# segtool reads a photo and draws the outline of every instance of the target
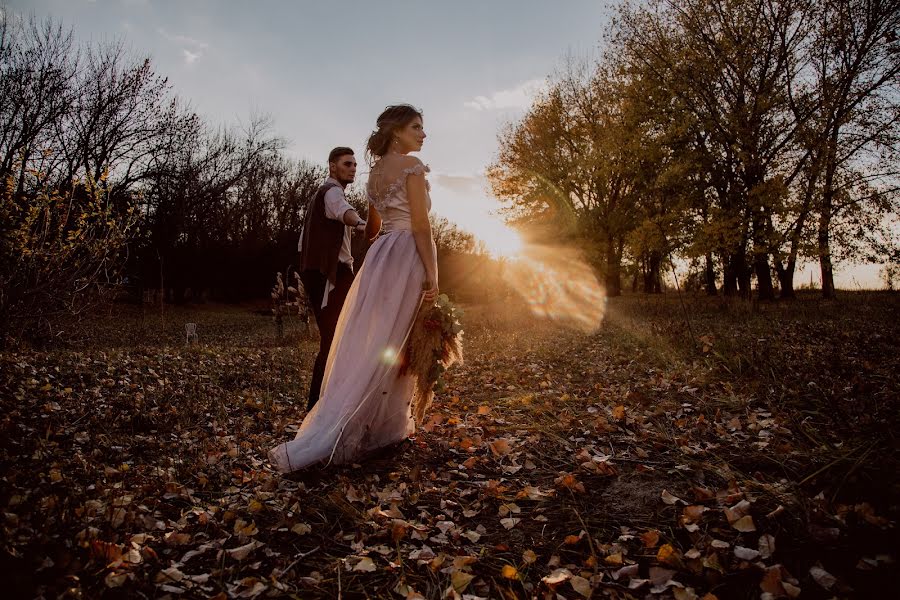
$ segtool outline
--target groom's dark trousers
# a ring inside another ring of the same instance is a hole
[[[327,280],[325,275],[317,270],[308,270],[300,273],[300,277],[308,296],[309,302],[313,311],[320,334],[320,348],[314,364],[310,385],[307,409],[311,410],[319,398],[328,356],[333,340],[338,319],[345,300],[354,278],[354,274],[351,268],[344,263],[339,262],[337,267],[336,282],[335,288],[329,292],[327,306],[321,307]]]

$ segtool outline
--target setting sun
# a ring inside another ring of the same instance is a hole
[[[523,247],[523,241],[521,235],[516,231],[500,221],[488,222],[484,232],[476,234],[480,242],[483,242],[488,253],[494,258],[514,258],[521,254]]]

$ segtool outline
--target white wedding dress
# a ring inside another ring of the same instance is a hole
[[[384,232],[370,248],[349,292],[337,324],[334,341],[328,357],[319,401],[307,415],[293,440],[279,445],[269,452],[269,457],[279,471],[290,472],[320,462],[347,463],[375,449],[402,441],[414,432],[415,425],[411,416],[411,404],[415,388],[415,379],[408,375],[398,376],[400,357],[422,298],[422,288],[426,274],[411,231],[410,207],[407,198],[407,178],[411,175],[424,175],[429,169],[420,163],[399,171],[386,186],[369,185],[369,200],[382,216]],[[426,203],[430,212],[431,201],[426,192]],[[374,192],[380,186],[384,193]]]

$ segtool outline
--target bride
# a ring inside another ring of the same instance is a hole
[[[367,154],[371,167],[367,189],[369,201],[368,221],[376,232],[382,223],[385,231],[370,248],[349,292],[337,324],[334,343],[328,357],[319,401],[307,415],[293,440],[279,445],[268,453],[277,470],[287,473],[320,462],[342,463],[352,461],[375,449],[404,440],[415,430],[410,408],[417,383],[411,375],[399,375],[400,359],[418,309],[422,303],[432,303],[438,297],[438,274],[435,248],[428,216],[431,206],[428,183],[425,178],[428,167],[410,153],[421,150],[425,137],[421,112],[409,105],[388,106],[377,119],[377,128],[367,140]]]

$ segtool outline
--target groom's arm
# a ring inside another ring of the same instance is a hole
[[[362,219],[356,211],[347,201],[342,190],[336,186],[329,189],[325,195],[325,209],[326,217],[333,220],[341,221],[344,225],[352,227],[365,225],[365,220]]]

